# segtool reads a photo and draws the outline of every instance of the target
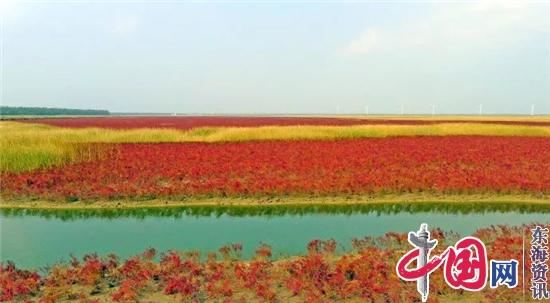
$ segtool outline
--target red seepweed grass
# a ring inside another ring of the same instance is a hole
[[[3,198],[30,197],[50,199],[82,199],[189,196],[260,196],[300,194],[311,195],[403,193],[418,192],[455,193],[548,193],[550,181],[550,139],[534,137],[490,137],[457,136],[453,137],[404,137],[331,141],[277,141],[232,143],[138,144],[116,145],[109,154],[97,161],[72,164],[58,168],[28,172],[3,174],[0,182]]]
[[[302,125],[337,126],[366,125],[429,125],[445,123],[474,123],[508,125],[541,126],[550,126],[550,121],[535,121],[527,118],[523,120],[513,119],[482,119],[461,119],[445,118],[435,119],[413,118],[409,119],[401,118],[365,118],[351,117],[347,118],[339,117],[313,117],[237,116],[132,116],[126,117],[115,116],[111,117],[89,117],[45,118],[15,119],[15,121],[46,124],[54,126],[78,128],[91,127],[122,129],[141,128],[170,128],[187,130],[202,127],[246,127],[269,126],[289,126]]]

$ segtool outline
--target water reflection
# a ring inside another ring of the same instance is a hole
[[[192,207],[106,210],[48,211],[5,209],[0,212],[0,260],[13,260],[22,268],[43,266],[66,260],[71,253],[79,257],[94,251],[103,256],[113,252],[124,258],[140,253],[149,247],[154,247],[160,251],[175,250],[185,251],[194,250],[204,253],[216,250],[227,243],[240,243],[244,246],[243,257],[250,257],[261,243],[272,245],[274,253],[284,255],[294,255],[304,253],[306,244],[313,239],[334,239],[340,244],[348,246],[352,239],[367,236],[380,236],[390,231],[405,232],[417,229],[420,223],[427,222],[431,228],[439,227],[446,231],[452,231],[462,235],[472,234],[477,229],[499,224],[518,225],[538,222],[550,224],[549,208],[545,205],[469,203],[407,203],[401,204],[332,206],[326,205],[265,206],[259,207]]]
[[[410,203],[360,204],[342,204],[338,205],[328,204],[265,205],[259,206],[220,206],[216,205],[206,206],[185,206],[157,208],[107,209],[78,209],[62,210],[40,209],[20,209],[14,208],[0,209],[0,214],[4,217],[33,216],[64,220],[71,220],[91,218],[104,218],[108,219],[127,218],[166,217],[178,218],[192,216],[219,217],[223,215],[234,217],[257,216],[274,216],[320,214],[373,214],[382,215],[402,213],[408,213],[433,212],[449,214],[481,214],[487,212],[493,213],[498,212],[505,213],[509,212],[546,214],[550,212],[550,204],[543,204],[508,202],[416,202]]]

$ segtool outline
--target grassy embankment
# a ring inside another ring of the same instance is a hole
[[[0,173],[25,171],[61,165],[73,162],[91,160],[99,158],[108,144],[117,143],[205,142],[209,143],[222,142],[236,142],[258,140],[330,140],[360,138],[375,138],[397,136],[451,136],[468,135],[491,136],[527,136],[550,137],[550,126],[501,125],[469,123],[425,125],[375,125],[353,126],[287,126],[199,128],[190,130],[160,129],[139,129],[65,128],[35,124],[12,122],[0,122]]]
[[[86,210],[107,211],[126,210],[130,211],[171,209],[176,210],[183,208],[189,208],[201,212],[229,212],[240,211],[246,214],[254,214],[266,212],[273,212],[288,211],[294,209],[305,212],[329,212],[333,209],[343,213],[342,206],[351,211],[383,211],[387,212],[403,210],[403,206],[408,211],[428,211],[434,209],[455,212],[466,212],[470,209],[481,211],[531,211],[550,212],[549,198],[545,195],[525,194],[447,194],[425,193],[410,193],[408,194],[390,194],[371,196],[367,195],[327,196],[314,197],[293,195],[289,196],[273,197],[192,197],[177,199],[161,198],[149,200],[131,199],[80,201],[68,203],[64,200],[57,201],[43,200],[12,200],[0,202],[0,209],[24,210],[28,211],[37,210],[51,211],[66,210]]]

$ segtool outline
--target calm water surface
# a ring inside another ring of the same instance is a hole
[[[294,214],[283,214],[274,216],[256,215],[243,216],[217,215],[212,214],[203,216],[184,214],[177,216],[157,216],[153,215],[144,217],[122,216],[114,218],[104,217],[79,217],[68,219],[52,216],[11,214],[0,212],[0,260],[14,260],[18,266],[25,268],[40,267],[68,259],[70,253],[78,256],[95,251],[102,256],[115,251],[119,256],[125,257],[137,254],[149,247],[154,247],[160,251],[173,250],[198,250],[202,252],[215,251],[221,246],[228,243],[242,243],[244,247],[244,256],[250,256],[260,243],[266,243],[272,245],[275,255],[290,255],[303,253],[308,242],[313,239],[328,239],[332,238],[349,247],[351,239],[366,236],[379,236],[389,231],[405,232],[418,229],[419,223],[426,222],[432,227],[440,227],[445,230],[452,230],[462,235],[468,235],[480,228],[498,224],[518,225],[537,222],[550,224],[550,216],[546,213],[523,213],[515,211],[460,214],[434,211],[418,212],[414,213],[403,211],[394,213],[369,213],[339,214],[315,213],[298,215]]]

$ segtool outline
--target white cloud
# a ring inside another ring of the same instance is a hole
[[[138,28],[139,24],[139,19],[138,17],[134,15],[129,15],[131,16],[124,16],[115,18],[113,25],[113,29],[112,29],[115,34],[122,36],[126,36],[132,34]]]
[[[435,9],[431,17],[393,29],[380,29],[368,28],[357,38],[349,43],[347,51],[354,54],[361,54],[379,52],[411,50],[444,49],[456,50],[467,49],[479,49],[493,45],[502,46],[502,43],[514,43],[522,37],[535,33],[548,28],[547,14],[550,10],[550,5],[525,1],[486,0],[469,3],[448,3],[439,8]]]
[[[359,38],[351,42],[348,48],[349,52],[355,53],[370,52],[376,50],[377,46],[379,43],[379,31],[372,29],[368,29],[363,32]]]
[[[0,0],[0,17],[4,17],[8,16],[8,12],[9,13],[22,1],[18,0]]]

